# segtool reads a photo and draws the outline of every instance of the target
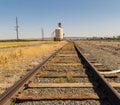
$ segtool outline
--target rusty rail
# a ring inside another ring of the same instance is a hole
[[[88,60],[83,54],[80,50],[78,45],[75,43],[74,44],[74,45],[79,55],[83,61],[89,69],[89,71],[90,69],[92,74],[93,72],[93,76],[97,79],[98,83],[100,83],[100,86],[101,88],[108,97],[109,101],[114,105],[120,105],[120,96],[118,92],[117,94],[117,92],[105,79],[101,74],[100,76],[100,74],[96,69]]]

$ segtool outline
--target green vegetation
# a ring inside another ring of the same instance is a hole
[[[15,105],[15,102],[13,102],[9,105]]]
[[[71,76],[67,75],[67,81],[70,82],[75,82],[75,79]]]
[[[55,83],[65,83],[65,79],[63,78],[59,78],[55,80]]]
[[[120,39],[120,36],[117,36],[118,39]]]

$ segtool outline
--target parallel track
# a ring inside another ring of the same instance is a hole
[[[120,105],[120,98],[119,94],[107,81],[104,77],[111,77],[108,75],[101,76],[99,72],[96,68],[100,70],[101,69],[102,71],[103,67],[101,68],[102,65],[97,62],[94,58],[90,57],[90,55],[83,51],[82,53],[80,50],[79,45],[74,44],[70,42],[65,46],[49,57],[44,61],[40,64],[34,68],[24,77],[16,83],[4,93],[0,96],[0,105],[3,105],[8,104],[12,102],[16,105],[62,105],[60,104],[67,105]]]

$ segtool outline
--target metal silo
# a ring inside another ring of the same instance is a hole
[[[63,30],[61,26],[61,23],[58,23],[58,27],[55,31],[55,40],[59,41],[63,40]]]

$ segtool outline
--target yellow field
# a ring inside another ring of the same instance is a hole
[[[4,48],[15,47],[19,46],[28,45],[32,44],[34,42],[30,41],[32,42],[0,42],[0,48]]]
[[[42,42],[43,44],[40,43],[40,45],[28,47],[19,47],[15,48],[14,50],[9,50],[8,48],[8,51],[4,52],[3,53],[1,48],[0,55],[0,67],[4,66],[5,65],[9,65],[9,63],[14,63],[14,64],[18,62],[18,60],[26,60],[31,57],[34,56],[41,55],[42,58],[44,54],[51,52],[51,51],[56,49],[56,48],[61,46],[66,43],[65,41],[59,42],[47,41],[49,42]],[[4,43],[2,43],[4,47],[11,46],[15,46],[13,45],[17,43],[18,46],[21,45],[26,44],[26,45],[34,43],[32,42],[20,42],[16,43],[18,42],[6,43],[6,41],[4,46]],[[2,47],[1,45],[0,47]]]

